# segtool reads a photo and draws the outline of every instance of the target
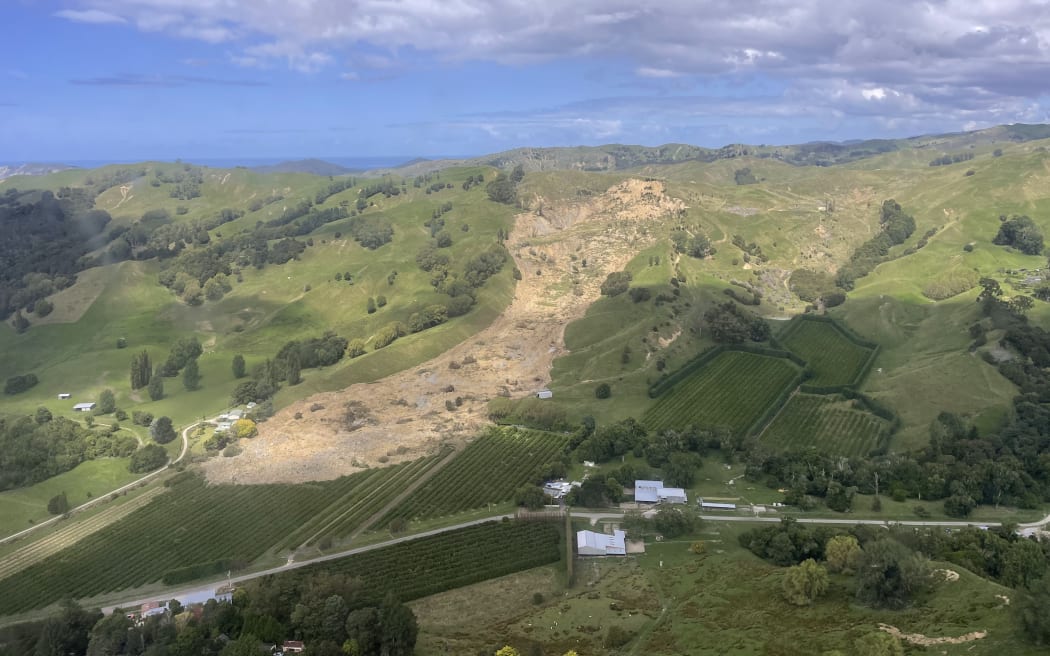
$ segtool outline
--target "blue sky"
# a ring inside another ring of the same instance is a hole
[[[713,147],[731,143],[791,143],[954,131],[1014,122],[1050,122],[1050,11],[1046,3],[1009,0],[854,1],[844,0],[631,0],[113,0],[3,0],[0,15],[0,162],[224,158],[416,156],[483,154],[520,146],[690,143]]]

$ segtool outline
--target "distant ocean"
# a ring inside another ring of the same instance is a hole
[[[198,165],[216,168],[253,167],[277,164],[282,162],[309,159],[318,159],[355,170],[367,170],[381,168],[392,168],[420,158],[419,156],[382,156],[360,157],[322,157],[288,156],[290,157],[247,158],[202,158],[184,157],[182,161]],[[112,164],[130,163],[143,160],[74,160],[63,162],[69,165],[84,168],[95,168]],[[470,156],[431,156],[422,159],[457,159]],[[161,158],[156,158],[162,161],[174,161]]]

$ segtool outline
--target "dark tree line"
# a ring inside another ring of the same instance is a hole
[[[43,621],[28,622],[0,630],[0,654],[23,654],[75,656],[254,656],[288,640],[302,639],[310,656],[410,656],[414,651],[419,629],[413,612],[390,595],[378,603],[366,601],[360,582],[344,575],[321,573],[308,577],[267,577],[240,586],[234,601],[208,600],[197,614],[183,608],[178,601],[170,601],[166,612],[146,618],[138,625],[119,611],[105,616],[97,610],[85,610],[73,602],[64,602],[55,614]]]
[[[135,451],[137,443],[134,437],[117,433],[92,431],[71,420],[54,416],[43,408],[34,415],[0,417],[0,491],[34,484],[70,470],[86,460],[107,456],[126,457]]]
[[[891,199],[883,203],[880,218],[881,230],[878,234],[862,244],[853,252],[848,263],[841,267],[836,277],[837,286],[847,291],[853,289],[855,281],[871,272],[877,265],[885,260],[891,247],[903,243],[915,231],[915,220],[909,215],[904,213],[900,205]]]

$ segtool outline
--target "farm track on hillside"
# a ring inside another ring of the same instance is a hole
[[[166,488],[155,486],[145,491],[138,496],[123,504],[107,508],[92,517],[71,523],[51,534],[21,548],[4,557],[0,564],[0,581],[74,544],[95,532],[116,522],[148,504],[153,498],[166,491]]]

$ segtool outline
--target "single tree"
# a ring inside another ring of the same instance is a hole
[[[156,418],[150,427],[150,435],[157,444],[167,444],[174,440],[177,436],[173,426],[172,420],[166,416],[161,416]]]
[[[143,473],[154,470],[165,465],[167,461],[167,454],[163,447],[155,444],[147,445],[137,450],[131,457],[128,467],[129,471],[133,473]]]
[[[858,599],[873,606],[897,609],[907,606],[914,595],[929,585],[929,565],[922,557],[895,540],[887,538],[883,538],[866,545],[858,562],[857,571],[858,588],[857,593]]]
[[[828,570],[834,573],[852,574],[855,570],[861,554],[861,549],[856,538],[850,535],[838,535],[829,539],[825,548]]]
[[[61,515],[69,511],[70,506],[65,492],[61,492],[61,493],[51,498],[47,505],[48,512],[53,515]]]
[[[143,350],[142,352],[133,356],[131,364],[131,388],[134,390],[140,389],[148,385],[152,376],[152,365],[147,351]]]
[[[50,422],[53,418],[51,411],[45,407],[38,407],[35,413],[34,421],[39,425],[41,425]]]
[[[828,575],[826,570],[813,559],[806,559],[801,564],[788,568],[782,580],[782,589],[788,602],[799,606],[809,605],[814,601],[826,593],[828,586]]]
[[[301,359],[298,351],[296,350],[291,353],[286,363],[286,378],[289,385],[296,385],[302,382],[301,373]]]
[[[30,326],[30,322],[25,317],[20,310],[17,311],[12,319],[11,324],[17,334],[21,334],[27,331]]]
[[[164,398],[164,392],[163,377],[158,373],[152,376],[147,386],[147,391],[151,400],[156,401],[160,400]]]
[[[243,378],[246,374],[246,364],[242,355],[238,354],[232,358],[232,371],[234,378],[238,379]]]
[[[367,310],[368,314],[372,314],[376,312],[377,308],[376,307],[375,301],[373,297],[369,297],[367,301]]]
[[[200,388],[201,375],[200,373],[197,359],[193,358],[187,362],[183,370],[182,382],[186,390],[193,391]]]
[[[109,388],[103,390],[100,394],[96,411],[97,414],[109,414],[114,412],[116,408],[116,402],[114,392]]]
[[[409,656],[413,655],[418,633],[418,625],[413,611],[408,607],[398,602],[392,595],[388,595],[379,609],[379,620],[381,631],[381,646],[380,653],[384,656]]]
[[[545,500],[545,495],[542,489],[535,485],[526,485],[519,489],[516,495],[517,504],[531,510],[536,510],[543,507]]]

